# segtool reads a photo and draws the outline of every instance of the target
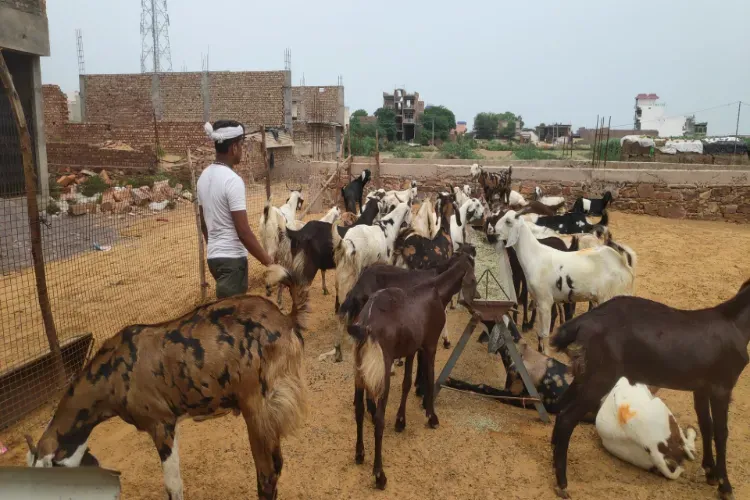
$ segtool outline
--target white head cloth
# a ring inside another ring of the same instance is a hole
[[[214,130],[212,125],[207,121],[204,126],[204,130],[207,136],[215,142],[221,143],[227,140],[233,139],[244,135],[244,130],[242,126],[230,127],[223,127],[217,130]]]

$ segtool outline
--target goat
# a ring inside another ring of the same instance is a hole
[[[364,187],[369,181],[371,177],[371,173],[369,169],[364,169],[361,174],[350,182],[344,187],[340,188],[346,211],[354,213],[357,213],[357,203],[360,205],[360,211],[363,207],[362,199]]]
[[[570,234],[591,232],[595,226],[587,220],[585,213],[574,213],[570,212],[562,215],[558,215],[539,217],[534,221],[536,225],[552,229],[561,234]],[[608,212],[605,210],[598,224],[604,226],[608,225]]]
[[[607,190],[601,199],[589,199],[581,197],[577,198],[572,208],[571,212],[588,213],[595,215],[602,215],[613,198],[611,192]]]
[[[333,223],[341,217],[341,213],[340,209],[336,206],[334,206],[319,220],[324,222]]]
[[[454,248],[450,228],[450,217],[455,216],[457,224],[461,224],[460,213],[457,209],[452,195],[448,193],[440,193],[436,205],[441,214],[440,227],[435,237],[431,238],[424,237],[409,229],[399,234],[394,246],[393,262],[397,266],[410,269],[426,269],[446,260],[452,256]],[[445,329],[442,336],[444,348],[449,348],[451,344]]]
[[[546,205],[541,202],[534,200],[528,202],[517,211],[517,213],[522,214],[536,214],[542,216],[546,216],[550,217],[556,215],[557,211],[562,205],[553,207]]]
[[[290,194],[284,205],[282,205],[279,209],[285,218],[288,226],[289,225],[296,220],[296,212],[302,209],[304,202],[304,198],[301,192],[303,187],[296,189],[290,189]]]
[[[454,250],[457,250],[459,245],[463,243],[468,243],[467,239],[468,237],[467,229],[471,222],[477,221],[481,221],[484,216],[484,208],[481,202],[475,198],[471,198],[466,200],[463,204],[459,206],[458,214],[451,215],[450,220],[450,233],[453,244]]]
[[[463,204],[471,198],[471,187],[468,185],[464,185],[463,188],[456,186],[451,186],[451,192],[454,193],[457,204],[460,208]]]
[[[700,310],[679,310],[657,302],[637,297],[617,297],[562,325],[550,342],[557,351],[566,351],[571,358],[574,380],[564,397],[568,402],[557,418],[552,436],[558,496],[567,497],[567,451],[571,435],[582,414],[594,407],[622,376],[630,381],[674,390],[691,391],[703,441],[703,467],[708,484],[717,485],[722,499],[734,498],[726,467],[728,409],[733,388],[749,360],[747,346],[750,339],[750,279],[747,279],[734,297],[714,307]],[[712,451],[712,436],[715,440],[717,459],[715,463]]]
[[[410,224],[411,214],[410,205],[401,202],[394,210],[372,226],[360,225],[350,228],[343,238],[333,225],[331,233],[336,269],[336,291],[335,310],[338,311],[340,302],[353,287],[362,271],[370,265],[380,262],[388,262],[391,258],[395,241],[402,223]],[[337,362],[342,361],[341,342],[344,336],[344,331],[342,327],[335,344],[333,353]]]
[[[657,471],[669,479],[677,479],[683,472],[682,464],[685,459],[694,460],[696,431],[693,427],[688,427],[684,433],[672,413],[660,398],[654,396],[646,385],[638,383],[632,385],[626,377],[621,377],[606,397],[597,414],[595,423],[597,432],[605,449],[619,458],[643,469]]]
[[[526,206],[528,202],[526,200],[520,193],[514,190],[511,190],[509,195],[508,202],[509,207],[514,208],[518,208]]]
[[[96,425],[116,416],[152,437],[162,464],[166,489],[170,499],[183,499],[183,485],[180,473],[176,427],[179,420],[188,417],[201,421],[231,413],[242,414],[245,420],[256,469],[258,497],[266,499],[276,498],[277,484],[283,466],[280,439],[299,428],[306,408],[306,387],[303,365],[303,330],[309,310],[307,288],[297,276],[273,264],[266,275],[269,283],[285,282],[292,292],[293,306],[290,315],[284,315],[275,304],[262,297],[246,295],[223,299],[197,308],[182,317],[154,325],[133,325],[124,328],[105,342],[64,394],[51,420],[35,447],[29,435],[27,464],[34,467],[75,466],[98,463],[88,450],[89,436]]]
[[[417,194],[417,182],[411,180],[410,187],[400,191],[392,190],[385,192],[381,200],[381,214],[386,214],[392,212],[398,204],[403,203],[411,204]]]
[[[357,222],[358,217],[355,213],[351,212],[345,212],[340,215],[341,227],[349,227],[353,225]]]
[[[635,278],[635,255],[629,259],[607,246],[592,248],[575,252],[562,252],[539,243],[533,235],[524,220],[517,217],[515,211],[510,210],[495,224],[495,231],[499,238],[506,241],[506,247],[511,247],[515,249],[529,288],[534,297],[541,322],[538,331],[540,349],[544,354],[548,354],[548,341],[550,322],[549,315],[553,304],[557,302],[573,302],[590,301],[597,305],[619,295],[631,295]]]
[[[471,175],[473,180],[478,181],[484,192],[484,196],[488,203],[492,203],[493,197],[497,194],[500,198],[501,202],[507,205],[509,204],[510,188],[512,173],[512,166],[509,166],[508,169],[497,174],[493,173],[488,173],[484,171],[483,167],[477,164],[473,164],[470,168]]]
[[[430,196],[421,203],[421,204],[416,216],[413,218],[411,226],[415,233],[426,238],[432,238],[437,234],[439,227],[437,217]]]
[[[565,203],[565,198],[561,196],[544,196],[542,189],[538,186],[536,186],[534,192],[533,199],[551,207],[562,207]]]
[[[355,391],[354,396],[357,436],[355,460],[358,465],[364,463],[363,424],[365,408],[365,390],[369,398],[377,402],[374,418],[375,430],[375,454],[373,471],[377,488],[384,489],[387,481],[382,464],[382,439],[385,412],[391,380],[386,371],[397,358],[406,358],[402,388],[401,403],[397,414],[395,428],[398,433],[405,429],[405,403],[412,384],[412,367],[415,354],[418,354],[418,370],[417,384],[424,389],[424,405],[430,427],[435,428],[440,424],[434,409],[434,363],[439,333],[446,324],[445,308],[452,295],[462,291],[469,304],[473,299],[476,288],[476,282],[470,257],[464,253],[450,268],[431,280],[406,289],[388,288],[375,292],[365,304],[356,323],[348,326],[347,330],[354,340]]]

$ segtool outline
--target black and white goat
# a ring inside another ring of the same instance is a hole
[[[363,207],[362,199],[365,185],[368,183],[371,177],[371,173],[369,169],[365,169],[358,177],[354,179],[341,189],[341,193],[343,198],[346,211],[353,213],[358,213],[357,208],[358,203],[361,211]]]
[[[607,190],[601,199],[590,199],[582,197],[577,198],[572,208],[571,212],[584,213],[589,213],[593,215],[602,215],[613,199],[611,192]]]
[[[540,348],[544,354],[550,354],[548,349],[551,309],[553,304],[565,302],[592,302],[597,305],[619,295],[632,295],[635,281],[635,254],[626,256],[607,246],[587,249],[575,252],[563,252],[541,244],[534,236],[524,220],[516,216],[516,211],[509,210],[495,225],[495,232],[500,239],[506,241],[506,247],[514,247],[524,273],[529,289],[535,299],[540,320],[538,332]]]
[[[556,210],[563,207],[565,203],[565,198],[561,196],[545,196],[542,190],[539,186],[536,186],[534,192],[533,199],[542,203],[550,207],[552,207]]]
[[[540,216],[532,220],[536,225],[549,228],[560,234],[566,234],[587,233],[592,231],[596,225],[608,226],[608,212],[605,210],[600,221],[594,225],[587,220],[586,214],[582,213],[576,213],[570,212],[562,215],[544,216]]]

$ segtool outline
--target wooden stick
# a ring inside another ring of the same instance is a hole
[[[375,176],[375,184],[377,189],[381,188],[380,171],[380,167],[379,144],[379,133],[376,127],[376,144],[375,159],[376,163]]]
[[[192,161],[190,149],[187,149],[187,161],[191,173],[192,187],[194,198],[192,202],[195,216],[198,239],[199,273],[201,299],[201,303],[205,304],[208,284],[206,280],[204,241],[202,231],[202,227],[197,196],[197,185],[194,167]]]
[[[29,227],[31,243],[31,250],[39,304],[50,351],[52,355],[55,373],[58,384],[63,387],[66,383],[66,379],[63,360],[50,304],[46,280],[37,194],[37,176],[33,162],[31,139],[21,102],[1,50],[0,52],[0,80],[5,88],[13,113],[21,148],[22,155]]]
[[[299,219],[304,219],[310,209],[317,201],[323,193],[328,187],[331,181],[338,175],[339,171],[339,166],[338,162],[335,171],[331,175],[325,182],[323,186],[320,190],[312,200],[303,211]],[[344,161],[348,161],[350,157]]]
[[[266,132],[264,124],[261,128],[261,146],[265,172],[266,172],[266,191],[267,199],[271,198],[271,175],[268,161],[267,157],[266,140]]]

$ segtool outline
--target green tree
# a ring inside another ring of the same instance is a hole
[[[474,136],[478,139],[491,139],[496,137],[499,119],[499,115],[487,112],[481,112],[474,117]]]
[[[359,117],[364,116],[368,116],[368,114],[366,110],[362,109],[358,109],[352,113],[351,118]]]
[[[444,106],[431,106],[420,116],[418,121],[421,132],[420,139],[432,138],[433,124],[434,122],[434,134],[435,138],[444,141],[448,140],[451,130],[456,128],[456,122],[454,113]]]
[[[394,141],[396,138],[396,123],[395,119],[396,115],[393,109],[380,107],[374,114],[377,118],[377,124],[379,131],[379,133],[390,141]]]
[[[511,139],[515,136],[516,128],[516,122],[513,120],[507,122],[506,126],[498,132],[498,136],[505,139]]]

